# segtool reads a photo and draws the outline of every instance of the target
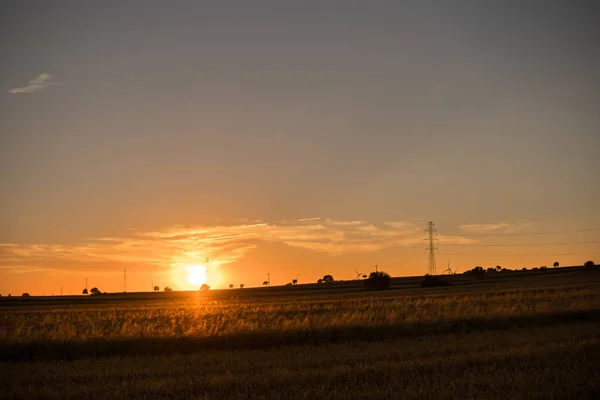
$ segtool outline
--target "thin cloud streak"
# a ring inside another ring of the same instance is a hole
[[[506,233],[504,234],[516,233],[532,225],[532,223],[527,221],[519,221],[515,223],[510,223],[502,222],[491,224],[467,224],[459,225],[459,229],[467,232],[471,234],[496,233]]]
[[[8,93],[15,94],[29,94],[40,91],[51,86],[55,86],[59,84],[58,83],[55,76],[47,73],[43,73],[30,80],[26,86],[11,89]]]
[[[237,225],[181,227],[177,226],[154,232],[134,232],[121,236],[92,239],[78,245],[42,244],[30,245],[0,244],[0,263],[10,271],[25,267],[43,268],[50,265],[55,269],[68,270],[76,266],[87,265],[97,270],[105,270],[108,265],[119,264],[145,265],[157,269],[167,269],[196,264],[202,264],[207,257],[211,259],[211,266],[216,267],[240,261],[248,252],[255,250],[261,243],[277,243],[330,255],[344,255],[378,251],[388,247],[422,245],[422,227],[414,222],[402,221],[390,221],[379,224],[357,221],[340,221],[311,219],[310,221],[298,221],[271,223],[258,222]],[[443,237],[444,243],[461,244],[473,243],[473,240],[458,236]]]

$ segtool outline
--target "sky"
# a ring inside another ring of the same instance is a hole
[[[437,268],[464,271],[477,265],[513,268],[581,264],[600,257],[600,49],[600,7],[596,1],[437,1],[121,1],[2,1],[0,9],[0,294],[78,294],[87,285],[105,291],[123,291],[123,271],[127,270],[127,291],[146,291],[154,285],[182,290],[197,289],[187,276],[197,267],[208,268],[208,284],[217,289],[233,285],[260,286],[270,273],[271,284],[313,282],[327,273],[344,280],[372,271],[375,264],[395,277],[427,273],[426,223],[433,220],[438,234]]]

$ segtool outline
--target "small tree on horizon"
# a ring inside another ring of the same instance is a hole
[[[321,278],[320,277],[317,281],[318,284],[322,284],[323,283],[323,279]]]
[[[165,287],[164,290],[164,292],[172,292],[172,289],[169,287]]]
[[[22,297],[30,297],[30,294],[26,292],[22,294]]]
[[[245,285],[243,283],[241,284],[240,285],[240,289],[243,289]]]
[[[558,268],[560,264],[558,263],[560,262],[556,261],[553,263],[553,267],[556,268]]]
[[[297,279],[293,279],[291,283],[293,284],[291,285],[295,285],[299,282],[298,281]]]
[[[90,292],[91,295],[98,295],[102,293],[97,287],[95,287],[91,289]]]
[[[200,287],[200,291],[206,291],[210,290],[210,286],[205,283]]]
[[[82,292],[83,295],[88,295],[88,289],[86,288],[84,288]]]
[[[389,274],[383,271],[377,271],[375,272],[371,272],[368,278],[364,282],[364,288],[369,289],[381,290],[388,289],[391,283],[391,278]]]
[[[265,286],[269,286],[270,284],[270,282],[268,281],[264,281],[263,284]]]
[[[590,260],[584,263],[584,267],[590,269],[594,267],[595,265],[594,261]]]
[[[333,276],[328,274],[329,275],[325,275],[322,280],[324,282],[322,283],[330,284],[334,283],[335,280],[334,280]]]
[[[160,290],[159,286],[154,286],[153,289],[155,292],[159,291]]]
[[[229,286],[230,289],[234,288],[234,286],[235,285],[231,284]]]

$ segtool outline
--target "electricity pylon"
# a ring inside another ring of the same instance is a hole
[[[429,255],[428,274],[431,275],[436,275],[436,269],[435,252],[437,248],[436,244],[438,240],[436,237],[437,233],[433,222],[428,222],[427,227],[425,231],[429,236],[423,240],[428,240],[428,245],[425,250],[428,250]]]

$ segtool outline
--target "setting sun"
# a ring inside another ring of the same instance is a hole
[[[188,272],[187,279],[188,283],[194,285],[199,286],[205,283],[207,279],[206,270],[204,266],[195,265],[187,267]]]

